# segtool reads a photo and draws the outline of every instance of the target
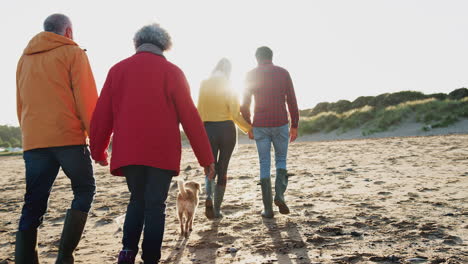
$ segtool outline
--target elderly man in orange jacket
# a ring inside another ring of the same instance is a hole
[[[96,86],[86,53],[73,41],[72,21],[66,16],[61,14],[53,14],[44,21],[44,31],[33,37],[29,43],[19,61],[17,69],[17,105],[18,119],[21,127],[26,171],[26,192],[16,239],[15,263],[38,263],[37,242],[37,229],[43,220],[43,216],[46,212],[51,188],[61,167],[70,180],[74,198],[66,215],[56,263],[74,263],[73,253],[80,240],[95,193],[95,183],[90,155],[87,145],[87,135],[89,131],[91,119],[97,99]]]

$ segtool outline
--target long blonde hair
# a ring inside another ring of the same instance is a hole
[[[222,58],[217,64],[214,69],[213,68],[212,75],[214,75],[220,73],[226,77],[228,80],[230,77],[231,72],[232,68],[232,65],[230,61],[226,58]]]

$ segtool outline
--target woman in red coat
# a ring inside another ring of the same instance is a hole
[[[119,255],[119,263],[134,263],[141,234],[144,227],[144,239],[142,245],[142,258],[145,263],[158,263],[161,256],[161,246],[163,238],[165,218],[165,203],[172,177],[179,174],[181,154],[181,142],[179,124],[182,125],[200,165],[205,168],[205,172],[213,176],[214,170],[212,151],[202,122],[191,98],[188,83],[182,71],[175,65],[167,61],[162,52],[171,47],[170,35],[156,23],[142,27],[135,35],[134,40],[136,54],[114,65],[110,70],[98,101],[91,124],[90,145],[93,159],[100,164],[107,164],[107,150],[112,132],[113,141],[111,164],[111,174],[125,177],[131,195],[126,214],[123,232],[123,249]]]

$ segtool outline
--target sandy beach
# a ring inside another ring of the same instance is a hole
[[[261,219],[262,206],[258,174],[259,168],[256,150],[254,144],[241,144],[231,160],[227,192],[223,206],[224,218],[217,221],[206,220],[203,213],[204,199],[203,193],[192,232],[188,240],[180,236],[175,209],[176,185],[174,178],[167,204],[167,214],[162,263],[333,263],[468,263],[468,135],[449,135],[443,136],[367,139],[318,142],[298,142],[289,146],[289,187],[285,197],[291,209],[291,215],[280,215],[275,207],[275,219]],[[121,244],[121,222],[129,196],[124,178],[110,175],[107,167],[95,167],[98,190],[85,232],[76,255],[76,263],[115,263]],[[2,173],[0,180],[0,264],[14,263],[14,240],[25,187],[23,157],[0,157],[0,169]],[[65,213],[72,198],[68,178],[61,172],[53,188],[48,211],[43,225],[39,231],[39,247],[41,263],[54,263]],[[203,175],[191,150],[186,147],[183,151],[181,178],[203,182]]]

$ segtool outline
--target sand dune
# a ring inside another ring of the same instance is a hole
[[[290,183],[286,196],[292,212],[289,216],[280,215],[275,208],[275,219],[263,220],[259,214],[262,208],[258,178],[258,162],[254,145],[240,145],[231,162],[226,198],[223,207],[225,217],[218,221],[208,221],[203,214],[203,197],[189,240],[180,236],[175,209],[176,184],[174,180],[168,200],[167,220],[162,263],[420,263],[468,263],[468,135],[370,139],[327,142],[301,142],[290,145],[289,161]],[[129,195],[123,178],[110,176],[106,168],[96,167],[98,191],[84,236],[76,255],[76,263],[116,263],[122,235],[118,219],[125,211]],[[21,207],[24,185],[23,160],[19,157],[0,157],[1,176],[0,181],[0,263],[13,263],[14,238]],[[44,225],[40,228],[39,243],[41,263],[53,263],[66,209],[70,204],[69,180],[61,173],[55,183]],[[203,182],[202,170],[198,166],[191,149],[184,149],[181,177]]]

